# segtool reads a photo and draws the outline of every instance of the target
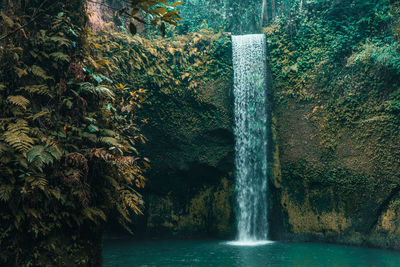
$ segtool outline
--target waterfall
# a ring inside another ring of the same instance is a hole
[[[235,170],[238,212],[237,211],[238,242],[246,242],[250,243],[268,239],[268,202],[267,151],[268,140],[267,135],[267,92],[266,55],[266,39],[264,34],[252,34],[250,35],[232,36],[233,48],[234,85],[235,137]]]

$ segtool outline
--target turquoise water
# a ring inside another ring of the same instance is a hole
[[[373,266],[380,267],[391,266],[396,267],[400,266],[400,252],[385,250],[313,243],[275,243],[258,246],[232,246],[220,241],[141,241],[119,240],[105,240],[103,246],[104,266],[182,266],[294,266],[328,267],[332,266],[343,267],[349,266],[354,267],[358,266],[363,267]]]

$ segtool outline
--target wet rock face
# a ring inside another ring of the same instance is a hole
[[[273,166],[273,195],[274,203],[273,214],[271,218],[272,236],[278,239],[305,240],[315,240],[393,248],[400,248],[399,214],[400,210],[399,200],[400,184],[398,177],[400,169],[399,159],[390,155],[399,145],[398,140],[392,136],[398,126],[393,125],[389,122],[368,121],[347,127],[340,127],[329,139],[333,145],[326,151],[326,130],[321,129],[321,118],[310,119],[313,105],[289,101],[284,104],[277,104],[273,126],[275,134],[275,154]]]
[[[145,195],[147,208],[145,218],[140,225],[149,236],[178,236],[182,237],[201,236],[225,237],[232,234],[233,216],[232,207],[234,155],[233,114],[233,102],[231,77],[220,77],[202,82],[200,87],[193,93],[189,94],[176,91],[169,93],[158,91],[152,92],[147,105],[143,110],[147,112],[143,116],[148,118],[149,124],[143,129],[145,135],[149,140],[142,150],[144,155],[151,159],[151,169],[147,176],[149,177]]]

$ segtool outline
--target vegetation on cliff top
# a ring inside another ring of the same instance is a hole
[[[300,101],[312,102],[315,108],[309,115],[309,119],[325,118],[320,120],[327,123],[320,123],[321,131],[327,130],[325,144],[327,148],[336,145],[329,142],[329,131],[335,131],[334,125],[351,127],[355,124],[377,121],[383,121],[397,125],[399,112],[400,98],[400,63],[399,30],[400,9],[398,2],[386,0],[374,1],[354,1],[307,1],[301,7],[295,4],[288,15],[281,17],[264,29],[269,43],[271,68],[275,79],[274,88],[276,101],[285,101],[291,98]]]

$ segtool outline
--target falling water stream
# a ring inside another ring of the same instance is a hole
[[[266,39],[264,34],[251,34],[251,35],[232,36],[233,48],[234,86],[235,136],[235,167],[237,198],[237,228],[238,232],[237,241],[232,244],[255,245],[263,243],[268,239],[268,193],[267,164],[267,147],[268,143],[267,132],[267,95],[266,54]]]

